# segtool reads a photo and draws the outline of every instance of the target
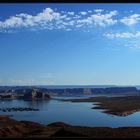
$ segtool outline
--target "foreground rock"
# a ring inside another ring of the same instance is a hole
[[[84,137],[103,138],[121,138],[140,137],[140,127],[126,127],[118,128],[100,127],[96,127],[90,128],[92,127],[73,126],[60,122],[54,123],[47,125],[45,125],[33,122],[27,121],[17,121],[8,117],[9,116],[0,116],[0,137],[13,138],[11,137],[25,138],[39,138],[44,137],[48,138],[55,137]]]

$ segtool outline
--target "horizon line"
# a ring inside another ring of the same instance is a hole
[[[60,84],[62,85],[0,85],[0,87],[5,86],[140,86],[140,84],[134,84],[136,85],[128,84],[130,85],[126,84],[127,85],[123,84],[103,84],[89,85],[84,84],[78,85],[64,85]]]

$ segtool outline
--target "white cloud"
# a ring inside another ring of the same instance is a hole
[[[70,20],[72,18],[69,17],[67,18],[64,19],[66,20]]]
[[[66,31],[70,31],[72,30],[67,28]]]
[[[125,39],[134,38],[139,38],[140,36],[140,31],[138,31],[134,33],[129,32],[115,33],[105,33],[104,36],[105,36],[112,39],[117,38],[127,38]]]
[[[95,9],[94,12],[99,13],[103,12],[105,10],[101,9]]]
[[[113,20],[112,17],[113,16],[117,15],[119,13],[116,11],[112,11],[108,14],[100,14],[92,15],[91,17],[93,21],[94,19],[95,24],[103,26],[108,25],[112,25],[116,23],[117,21],[118,20]]]
[[[72,11],[58,11],[54,10],[51,8],[46,8],[41,12],[40,12],[35,15],[24,13],[17,14],[10,17],[3,21],[0,21],[0,32],[6,33],[10,33],[18,31],[20,31],[20,29],[27,29],[32,31],[36,31],[40,29],[49,30],[53,30],[57,29],[62,30],[72,29],[74,30],[82,28],[83,26],[88,29],[94,27],[100,26],[101,27],[112,26],[119,23],[122,23],[126,25],[132,25],[138,23],[140,20],[140,14],[134,14],[127,17],[126,16],[121,18],[117,15],[119,15],[118,11],[114,10],[113,11],[109,11],[102,9],[97,9],[93,10],[95,13],[92,12],[92,10],[90,10],[78,12],[77,13]],[[121,36],[126,36],[126,34],[125,34]]]
[[[29,29],[33,31],[40,29],[49,29],[47,30],[60,29],[68,30],[71,28],[76,29],[77,27],[79,28],[83,26],[87,26],[90,24],[102,26],[111,25],[115,24],[118,21],[111,18],[116,15],[117,15],[117,11],[110,11],[110,13],[104,14],[99,13],[90,15],[89,14],[90,11],[87,12],[81,11],[79,16],[79,13],[62,11],[58,12],[50,8],[45,8],[42,12],[35,14],[37,15],[32,15],[24,13],[17,14],[14,16],[10,17],[4,21],[0,21],[0,32],[12,32],[17,29],[25,28]],[[86,15],[86,18],[83,18],[82,15]],[[99,9],[98,10],[99,12]]]
[[[136,31],[138,32],[128,32],[114,33],[105,33],[104,36],[108,38],[113,40],[115,43],[115,40],[117,44],[118,42],[120,43],[119,46],[124,47],[122,46],[132,49],[136,49],[136,50],[140,49],[140,31]],[[115,39],[119,39],[119,41],[117,40]]]
[[[92,24],[102,26],[112,25],[118,22],[116,21],[118,20],[113,19],[112,17],[118,14],[119,13],[115,10],[116,11],[110,11],[110,13],[106,14],[99,14],[101,13],[94,14],[84,19],[81,19],[76,22],[81,23]]]
[[[5,22],[0,22],[0,27],[5,28],[5,27],[9,28],[12,27],[16,27],[20,26],[24,24],[23,20],[19,17],[10,17],[10,18],[5,20]]]
[[[88,12],[83,12],[85,11],[79,13],[82,15],[86,15],[87,13]]]
[[[72,18],[74,19],[78,19],[82,17],[80,15],[76,15]]]
[[[67,15],[74,15],[74,12],[68,12],[64,14],[64,11],[63,13],[59,12],[55,12],[54,10],[50,8],[47,8],[43,10],[44,11],[35,15],[35,16],[23,13],[19,14],[16,15],[9,18],[4,21],[0,21],[0,32],[9,32],[10,29],[14,29],[18,27],[18,28],[22,27],[23,28],[27,28],[31,30],[42,29],[50,29],[48,30],[57,29],[64,29],[68,28],[66,26],[72,26],[73,26],[73,22],[69,16]],[[67,25],[65,26],[63,25]]]
[[[108,12],[108,13],[101,14],[101,12],[106,11],[102,9],[95,9],[96,14],[89,15],[89,11],[90,13],[93,11],[89,10],[88,12],[81,11],[79,15],[74,12],[69,12],[63,11],[57,12],[50,8],[47,8],[42,11],[42,12],[35,15],[35,16],[23,13],[19,14],[16,15],[9,18],[4,21],[0,21],[0,32],[4,31],[5,32],[11,32],[7,30],[10,28],[29,27],[39,28],[52,30],[50,29],[65,29],[68,27],[66,26],[81,27],[85,25],[88,26],[89,24],[92,25],[96,25],[104,27],[116,24],[118,21],[126,25],[132,25],[138,23],[138,22],[140,19],[140,14],[134,14],[130,16],[126,17],[124,17],[121,19],[114,19],[113,16],[115,16],[119,13],[116,10]],[[80,15],[87,15],[86,18],[81,17]],[[36,29],[31,29],[34,30]]]
[[[87,12],[92,13],[92,11],[90,10]]]
[[[39,13],[35,16],[34,16],[27,14],[23,14],[25,13],[18,14],[15,16],[9,17],[11,18],[4,20],[6,21],[0,22],[0,28],[11,28],[22,27],[26,27],[37,26],[38,24],[43,26],[47,24],[47,23],[52,21],[53,20],[59,20],[60,18],[60,13],[54,12],[51,8],[47,8],[45,9],[44,9],[42,13]]]
[[[72,15],[76,14],[73,12],[68,12],[67,14]]]
[[[76,25],[76,28],[79,28],[83,26],[83,24],[80,24]]]
[[[129,26],[134,24],[138,23],[138,22],[140,19],[140,14],[133,14],[133,15],[126,17],[123,18],[119,21],[122,22],[124,24]]]
[[[67,15],[62,15],[60,18],[60,19],[64,19],[67,18]]]
[[[136,49],[140,49],[140,44],[134,44],[130,46],[129,44],[129,48]]]
[[[126,47],[129,47],[131,49],[140,50],[140,47],[139,40],[130,40],[126,42],[127,43],[123,45]]]

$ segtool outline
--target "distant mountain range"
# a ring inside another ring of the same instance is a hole
[[[73,95],[90,94],[125,94],[130,94],[139,93],[140,95],[140,90],[138,89],[134,86],[123,86],[105,85],[98,85],[94,86],[90,85],[83,86],[77,85],[73,86],[71,85],[67,86],[65,85],[63,86],[1,86],[0,88],[0,92],[1,94],[6,93],[6,94],[8,93],[25,94],[31,91],[32,90],[36,90],[44,93],[48,93],[50,95],[63,95],[61,96],[69,95]]]
[[[134,86],[129,85],[125,86],[124,84],[124,86],[120,85],[35,85],[33,86],[0,86],[0,90],[9,90],[14,89],[12,90],[21,89],[27,89],[40,88],[55,89],[59,89],[74,88],[102,88],[117,87],[137,87],[135,88],[140,89],[140,85],[132,85]]]

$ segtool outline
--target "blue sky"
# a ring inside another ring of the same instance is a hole
[[[140,84],[140,39],[140,17],[139,4],[49,4],[45,3],[43,4],[0,4],[0,62],[1,66],[0,71],[0,85],[103,85],[107,84],[124,85],[135,85]]]

